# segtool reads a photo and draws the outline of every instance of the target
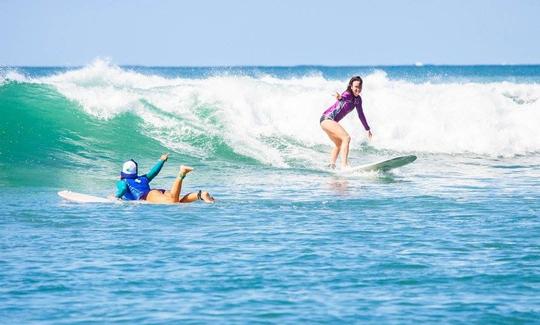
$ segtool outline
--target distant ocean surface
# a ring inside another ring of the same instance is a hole
[[[312,66],[284,67],[224,67],[208,68],[120,66],[98,60],[84,67],[0,67],[0,324],[121,323],[136,324],[175,323],[486,323],[539,323],[540,310],[540,66],[428,66],[334,67]],[[200,203],[172,206],[124,204],[75,204],[61,199],[56,192],[65,189],[101,196],[112,193],[123,161],[137,159],[141,173],[148,171],[163,152],[170,152],[170,159],[152,185],[169,189],[181,163],[196,168],[185,180],[183,191],[209,190],[218,200],[213,206]],[[352,134],[351,165],[357,165],[402,155],[417,155],[418,161],[389,173],[344,174],[326,169],[331,145],[318,123],[322,112],[333,103],[332,93],[343,91],[352,75],[362,75],[364,111],[374,134],[370,142],[354,112],[340,123]]]

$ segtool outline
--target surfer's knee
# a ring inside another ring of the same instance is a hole
[[[351,139],[350,135],[346,134],[344,135],[340,138],[341,142],[345,144],[349,144],[351,140]]]

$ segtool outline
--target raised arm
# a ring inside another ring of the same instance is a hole
[[[152,168],[146,175],[146,176],[150,182],[154,177],[156,177],[157,176],[163,166],[165,162],[168,158],[168,154],[163,154],[160,158],[160,159]]]

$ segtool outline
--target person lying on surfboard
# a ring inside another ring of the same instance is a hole
[[[208,192],[199,190],[197,193],[188,193],[180,198],[180,194],[183,180],[189,172],[193,171],[192,167],[182,165],[170,191],[159,189],[151,189],[149,183],[157,176],[164,164],[168,159],[168,153],[162,155],[154,167],[146,175],[138,175],[138,165],[134,160],[130,160],[124,163],[120,175],[120,179],[116,184],[117,189],[115,195],[116,198],[126,200],[144,200],[154,203],[189,203],[194,201],[201,200],[207,203],[214,203],[214,198]]]
[[[360,96],[363,81],[360,76],[355,76],[350,79],[347,89],[342,94],[336,93],[336,97],[337,101],[323,113],[320,119],[321,128],[325,131],[335,146],[331,153],[330,168],[335,168],[336,161],[339,154],[341,154],[341,163],[342,167],[348,167],[348,162],[349,146],[351,138],[344,128],[338,122],[342,119],[355,108],[356,109],[360,120],[368,134],[370,140],[372,136],[370,128],[368,124],[362,108],[362,99]]]

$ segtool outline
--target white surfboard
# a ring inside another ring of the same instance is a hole
[[[385,172],[396,168],[404,166],[413,162],[418,158],[412,154],[407,156],[403,156],[377,162],[358,166],[348,168],[342,171],[347,172],[353,172],[360,171],[364,172],[379,171]]]
[[[58,191],[58,195],[63,198],[70,201],[80,203],[119,203],[123,201],[118,200],[101,197],[94,196],[86,194],[74,192],[66,190]]]

